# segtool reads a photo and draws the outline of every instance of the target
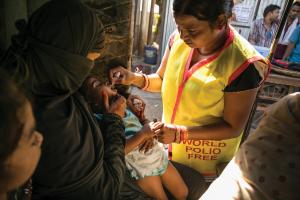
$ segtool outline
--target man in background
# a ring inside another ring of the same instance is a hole
[[[290,11],[286,22],[282,33],[281,35],[274,54],[274,58],[277,59],[282,59],[285,52],[287,48],[289,41],[290,38],[293,32],[299,24],[300,8],[300,2],[295,2],[292,7]]]
[[[296,63],[300,63],[300,26],[297,26],[295,30],[293,32],[290,38],[285,52],[282,59],[285,60],[286,60],[289,62]]]
[[[278,19],[280,8],[278,5],[270,4],[265,9],[263,14],[263,18],[255,20],[251,28],[248,40],[252,44],[258,46],[266,47],[270,47],[273,39],[278,28]]]

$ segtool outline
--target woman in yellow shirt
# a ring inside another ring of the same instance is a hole
[[[172,160],[194,168],[207,178],[214,178],[216,174],[216,166],[220,163],[229,161],[233,156],[239,145],[242,133],[247,121],[259,87],[266,76],[268,71],[268,62],[243,38],[228,24],[228,20],[232,15],[233,0],[174,0],[173,6],[174,16],[178,31],[171,35],[169,46],[165,52],[160,66],[155,74],[147,75],[131,72],[121,67],[110,70],[110,76],[114,83],[130,84],[151,92],[161,92],[163,105],[163,121],[165,125],[159,136],[160,141],[166,144],[172,144]]]

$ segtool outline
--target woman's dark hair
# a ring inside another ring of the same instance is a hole
[[[23,125],[22,114],[27,99],[22,92],[4,71],[0,70],[0,86],[1,84],[0,91],[0,180],[7,178],[4,176],[7,176],[5,168],[4,163],[11,154],[16,148],[22,134]]]
[[[263,17],[266,17],[268,13],[275,11],[276,10],[281,8],[277,5],[271,4],[269,5],[265,8],[265,9],[263,13]]]
[[[174,0],[173,5],[174,16],[175,15],[190,15],[195,17],[200,20],[204,20],[208,21],[212,24],[214,24],[217,20],[219,15],[224,14],[227,18],[227,19],[231,17],[232,13],[232,9],[234,4],[233,0]]]

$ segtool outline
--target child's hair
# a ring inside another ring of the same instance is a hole
[[[0,180],[2,180],[0,184],[0,188],[2,188],[3,180],[6,180],[8,175],[7,170],[5,167],[4,163],[16,148],[22,134],[23,125],[22,114],[24,108],[28,100],[23,93],[17,86],[9,77],[3,70],[0,70],[0,86],[1,84],[0,91]]]

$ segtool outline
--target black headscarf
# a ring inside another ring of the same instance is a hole
[[[116,117],[118,123],[108,122],[114,124],[113,129],[119,131],[114,139],[115,144],[104,145],[104,140],[98,125],[89,109],[87,103],[79,91],[80,87],[92,68],[93,62],[85,57],[90,52],[98,52],[103,48],[104,39],[103,26],[94,12],[78,0],[53,0],[48,2],[40,8],[30,17],[28,26],[23,21],[16,23],[20,32],[12,38],[12,45],[7,52],[3,60],[5,68],[19,80],[33,96],[37,128],[44,136],[44,142],[42,146],[42,156],[33,177],[33,198],[42,199],[49,197],[49,199],[85,199],[81,195],[89,199],[94,199],[93,195],[99,198],[104,195],[114,196],[118,194],[119,184],[113,186],[114,192],[106,192],[113,187],[106,185],[111,185],[121,176],[125,167],[124,156],[124,143],[122,121]],[[108,157],[112,162],[118,159],[112,167],[110,163],[105,168],[103,163]],[[112,151],[105,152],[105,148],[112,147]],[[110,136],[115,135],[111,129]],[[74,198],[66,198],[74,194]],[[111,180],[110,175],[116,177]],[[112,157],[110,152],[115,153]],[[116,165],[119,169],[115,170]]]
[[[53,0],[41,7],[31,16],[27,26],[24,20],[16,23],[19,33],[12,37],[12,44],[8,51],[4,57],[4,66],[14,65],[16,69],[10,69],[16,76],[19,82],[26,82],[27,87],[33,90],[32,92],[39,94],[45,84],[51,84],[56,89],[72,92],[76,90],[81,86],[83,79],[89,72],[93,66],[93,62],[85,58],[89,52],[100,52],[104,44],[104,33],[103,26],[97,15],[78,0]]]

